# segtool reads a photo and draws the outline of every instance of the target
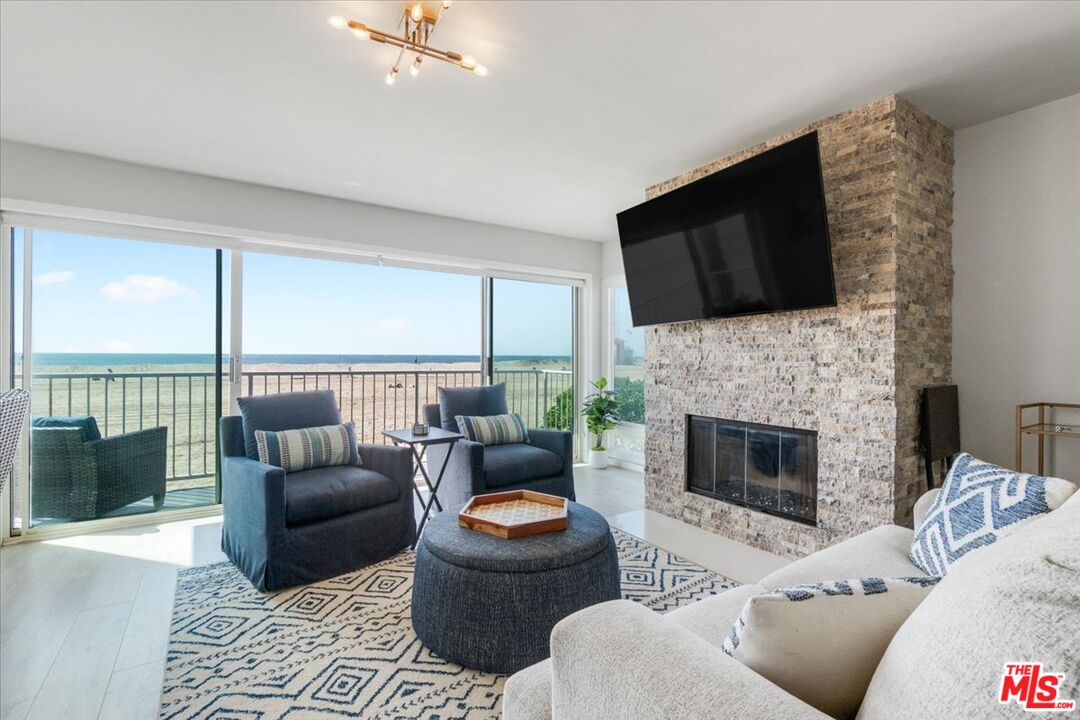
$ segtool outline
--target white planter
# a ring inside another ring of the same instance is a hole
[[[597,469],[605,469],[608,463],[607,450],[601,450],[589,449],[589,467]]]

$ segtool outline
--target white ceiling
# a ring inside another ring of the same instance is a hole
[[[955,129],[1080,92],[1080,2],[894,3],[455,2],[432,44],[473,54],[491,70],[486,79],[429,60],[418,80],[404,74],[393,88],[382,81],[395,52],[329,27],[327,17],[341,14],[392,31],[402,2],[0,2],[0,137],[152,165],[420,211],[595,240],[616,237],[614,213],[643,200],[643,187],[791,128],[897,91]]]

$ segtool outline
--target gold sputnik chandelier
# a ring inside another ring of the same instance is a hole
[[[429,43],[439,21],[452,5],[452,0],[441,0],[436,11],[427,10],[421,0],[417,0],[410,5],[406,4],[398,27],[405,31],[399,36],[373,29],[358,21],[336,16],[329,18],[330,25],[338,29],[347,29],[359,39],[367,39],[400,48],[397,59],[385,78],[387,85],[395,85],[403,59],[407,61],[407,53],[414,53],[415,57],[409,67],[409,74],[414,77],[420,74],[423,58],[427,57],[450,63],[481,77],[488,75],[486,67],[479,63],[472,56],[452,51],[444,51],[431,47]]]

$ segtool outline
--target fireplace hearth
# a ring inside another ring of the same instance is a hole
[[[686,415],[686,487],[689,492],[812,525],[817,523],[817,432],[693,415]]]

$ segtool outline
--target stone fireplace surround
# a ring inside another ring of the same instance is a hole
[[[924,386],[951,382],[951,315],[952,131],[898,96],[892,96],[809,125],[648,188],[649,199],[813,130],[818,132],[837,291],[838,307],[785,313],[654,326],[646,330],[646,507],[736,540],[788,557],[799,557],[879,525],[910,522],[911,508],[923,487],[917,436],[919,391]],[[818,433],[818,525],[810,526],[691,493],[687,491],[684,453],[687,414],[814,430]]]

